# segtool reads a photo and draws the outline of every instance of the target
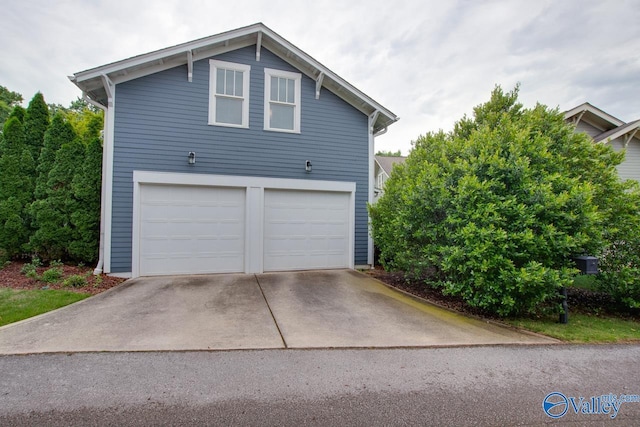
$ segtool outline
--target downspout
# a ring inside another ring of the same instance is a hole
[[[103,148],[102,171],[101,200],[100,228],[99,247],[99,258],[96,266],[93,272],[94,275],[99,275],[103,272],[104,260],[104,246],[105,224],[104,217],[105,219],[105,203],[104,205],[106,186],[105,187],[106,173],[105,163],[104,136],[106,132],[108,108],[93,100],[83,91],[83,99],[90,104],[101,109],[104,113],[103,128]]]

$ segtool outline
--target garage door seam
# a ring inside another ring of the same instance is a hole
[[[261,286],[258,276],[254,274],[257,283],[262,295],[265,302],[280,336],[283,343],[285,349],[289,347],[288,346],[273,312],[269,304],[265,294]]]

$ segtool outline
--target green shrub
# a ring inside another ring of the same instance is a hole
[[[63,285],[69,287],[83,287],[87,285],[87,282],[85,277],[81,275],[72,275],[68,277],[63,281]]]
[[[611,254],[610,236],[619,224],[620,206],[627,206],[631,212],[638,212],[638,204],[619,180],[616,167],[624,157],[605,144],[593,144],[587,135],[575,132],[558,111],[539,105],[532,109],[525,109],[517,101],[518,88],[506,94],[499,87],[494,90],[490,101],[475,108],[473,119],[465,117],[456,123],[453,131],[432,133],[419,137],[405,164],[395,168],[385,187],[385,193],[370,210],[373,236],[384,268],[404,271],[415,276],[424,277],[427,285],[441,288],[444,293],[461,296],[468,304],[502,316],[519,315],[537,312],[544,308],[558,309],[558,288],[572,284],[576,272],[572,259],[574,255],[591,254],[598,256],[608,249]]]
[[[59,260],[51,260],[49,264],[50,267],[60,267],[64,266],[64,263]]]
[[[103,279],[102,275],[95,275],[93,285],[94,287],[98,287],[102,285],[103,281]]]
[[[47,283],[54,283],[58,282],[62,279],[63,275],[63,271],[62,268],[58,267],[53,267],[55,268],[50,268],[44,271],[41,276],[40,280]]]
[[[27,277],[31,277],[30,274],[35,273],[36,273],[36,266],[32,264],[28,263],[26,265],[25,263],[21,269],[21,274],[23,274],[27,276]]]

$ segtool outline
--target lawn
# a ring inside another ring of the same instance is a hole
[[[519,319],[506,321],[511,325],[550,336],[564,341],[580,343],[616,343],[634,341],[640,341],[640,322],[629,319],[617,317],[589,315],[569,312],[569,324],[560,324],[557,317],[542,319]]]
[[[0,288],[0,326],[15,322],[53,310],[84,299],[91,295],[80,293],[62,290],[17,290],[9,288]]]

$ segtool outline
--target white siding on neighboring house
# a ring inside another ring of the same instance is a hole
[[[580,121],[576,127],[576,131],[578,132],[582,132],[586,133],[592,138],[594,138],[600,134],[603,133],[604,130],[599,129],[592,125],[584,121]]]
[[[373,203],[377,202],[384,192],[384,187],[386,182],[389,178],[394,166],[405,162],[406,157],[396,156],[375,156],[375,160],[374,175],[375,179],[374,186],[374,194]]]
[[[634,179],[640,181],[640,140],[633,138],[626,147],[625,160],[618,167],[619,176],[623,179]],[[624,149],[624,138],[618,138],[610,143],[616,152]]]

